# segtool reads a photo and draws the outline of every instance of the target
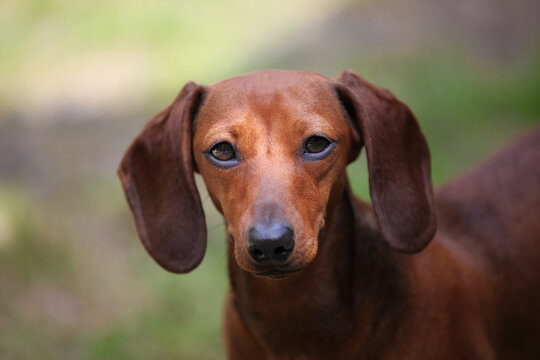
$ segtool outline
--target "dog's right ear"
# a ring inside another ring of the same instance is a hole
[[[139,236],[145,248],[155,261],[167,270],[176,273],[186,273],[198,266],[205,253],[207,237],[205,220],[201,202],[194,178],[194,165],[191,147],[191,126],[205,95],[205,88],[191,82],[186,84],[172,104],[149,121],[127,150],[118,169],[118,173],[134,218]]]

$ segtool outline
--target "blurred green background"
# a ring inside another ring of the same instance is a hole
[[[537,124],[540,117],[540,2],[532,0],[378,1],[323,0],[225,1],[211,0],[155,1],[129,0],[3,0],[0,4],[0,359],[223,359],[220,337],[221,315],[227,283],[223,223],[200,186],[208,218],[209,247],[201,267],[184,277],[166,273],[147,256],[138,240],[115,170],[124,150],[149,117],[166,107],[187,80],[208,84],[230,76],[266,67],[312,70],[334,77],[348,67],[373,83],[389,88],[414,110],[432,149],[433,177],[437,185],[480,161],[507,141]],[[349,169],[355,191],[367,199],[366,165],[362,159]]]

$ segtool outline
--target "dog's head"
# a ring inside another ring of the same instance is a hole
[[[350,71],[335,79],[329,79],[314,73],[270,70],[231,78],[208,87],[188,83],[172,104],[149,122],[127,151],[118,170],[142,241],[151,256],[167,270],[180,273],[190,271],[201,262],[206,246],[206,231],[203,211],[193,175],[194,170],[201,173],[213,202],[225,219],[236,262],[242,269],[256,274],[273,276],[299,271],[315,258],[327,215],[346,186],[345,166],[357,157],[362,146],[366,147],[372,200],[381,233],[391,246],[402,252],[416,252],[425,247],[435,232],[429,154],[425,140],[412,113],[387,90],[371,85]]]

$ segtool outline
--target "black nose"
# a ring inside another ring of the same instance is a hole
[[[248,230],[248,251],[251,257],[257,262],[263,264],[279,264],[283,263],[288,259],[294,248],[294,233],[292,229],[288,224],[281,222],[271,222],[267,224],[259,223]]]

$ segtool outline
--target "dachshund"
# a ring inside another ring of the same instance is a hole
[[[170,106],[151,119],[126,151],[118,171],[142,243],[153,259],[166,270],[183,274],[197,267],[204,255],[207,240],[205,219],[193,172],[201,173],[213,204],[224,217],[226,225],[230,286],[226,300],[224,340],[227,357],[236,359],[540,359],[540,127],[467,174],[432,191],[429,148],[412,111],[388,90],[373,85],[349,70],[335,79],[301,71],[265,70],[227,79],[207,87],[188,82]],[[371,204],[356,199],[352,193],[345,167],[356,159],[363,147],[367,155]]]

